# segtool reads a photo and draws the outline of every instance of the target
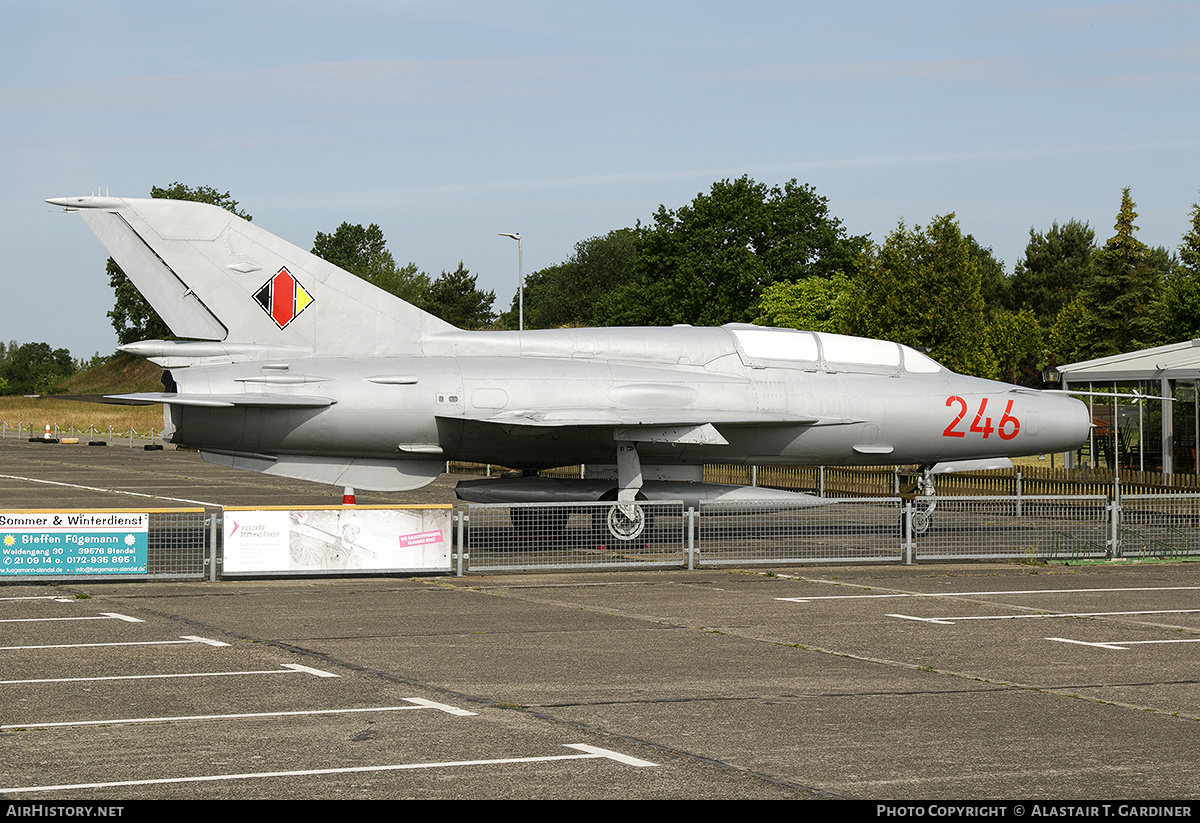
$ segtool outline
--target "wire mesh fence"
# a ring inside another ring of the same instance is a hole
[[[595,567],[614,568],[685,565],[688,530],[688,518],[680,502],[623,504],[605,502],[601,503],[493,504],[469,504],[464,539],[468,567],[477,572],[537,568],[545,569]]]
[[[1149,557],[1174,558],[1200,554],[1200,494],[1131,494],[1120,497],[1119,524],[1120,555],[1126,557]]]
[[[764,502],[701,504],[696,543],[697,560],[705,565],[732,564],[869,561],[878,562],[900,562],[903,537],[901,499],[838,499],[825,505],[786,509]]]
[[[1132,534],[1114,523],[1114,508],[1103,495],[938,498],[932,506],[929,499],[881,498],[838,499],[797,508],[785,508],[773,501],[702,504],[699,512],[684,511],[681,504],[637,504],[646,513],[645,527],[633,540],[616,537],[610,521],[615,504],[475,505],[469,506],[465,567],[477,571],[595,567],[733,565],[866,562],[893,563],[920,560],[1078,560],[1120,556],[1120,549],[1112,537],[1118,532],[1127,540]],[[1189,548],[1200,552],[1200,499],[1199,495],[1186,514],[1177,510],[1151,537],[1145,526],[1140,533],[1160,555],[1168,545],[1176,555]],[[1193,532],[1185,532],[1182,520],[1187,519]]]
[[[1102,558],[1111,554],[1110,505],[1104,496],[1072,496],[972,497],[938,498],[934,510],[928,513],[927,526],[922,533],[918,528],[921,519],[915,517],[911,535],[914,559],[987,559],[1052,560]],[[919,506],[925,502],[919,499],[913,504]]]
[[[931,508],[929,499],[882,498],[830,499],[816,505],[785,509],[776,500],[702,504],[699,511],[685,509],[681,502],[500,504],[470,504],[461,514],[455,544],[458,573],[552,569],[693,568],[697,566],[961,560],[1064,561],[1111,558],[1178,558],[1200,555],[1200,494],[1123,495],[1117,504],[1100,495],[938,498]],[[198,509],[150,510],[144,578],[214,579],[221,515]]]
[[[182,579],[204,579],[208,568],[209,554],[209,538],[213,533],[211,518],[206,517],[204,509],[185,509],[187,510],[150,511],[147,560],[147,577]]]

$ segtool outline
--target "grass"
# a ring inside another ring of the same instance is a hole
[[[76,433],[87,434],[90,426],[98,432],[107,432],[110,426],[115,434],[127,432],[131,429],[144,433],[150,429],[161,430],[163,425],[162,409],[159,405],[131,406],[80,402],[46,397],[0,396],[0,422],[7,424],[7,428],[15,432],[19,424],[24,428],[31,426],[40,434],[46,424],[57,425],[61,436],[74,426]],[[126,355],[120,355],[99,366],[80,371],[56,388],[56,394],[107,394],[161,391],[161,369],[148,361]]]

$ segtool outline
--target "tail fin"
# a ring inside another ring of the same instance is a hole
[[[219,207],[201,203],[158,199],[131,199],[107,197],[72,197],[47,200],[78,214],[176,336],[195,339],[293,348],[327,356],[418,354],[425,335],[455,330],[452,326],[349,273],[277,237]]]

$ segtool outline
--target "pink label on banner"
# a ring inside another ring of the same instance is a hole
[[[442,530],[399,536],[399,543],[400,547],[406,547],[439,543],[443,542],[444,538]]]

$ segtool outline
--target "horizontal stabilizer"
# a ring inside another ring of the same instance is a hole
[[[146,358],[166,369],[199,364],[242,362],[272,358],[285,358],[305,355],[307,351],[299,347],[282,345],[265,345],[249,343],[228,343],[208,341],[145,340],[118,347],[118,351]]]
[[[162,404],[184,406],[228,408],[238,406],[258,406],[312,408],[332,406],[336,401],[330,398],[313,396],[262,394],[198,394],[151,392],[116,395],[94,396],[76,396],[64,399],[86,399],[90,401],[122,405],[139,405]]]

